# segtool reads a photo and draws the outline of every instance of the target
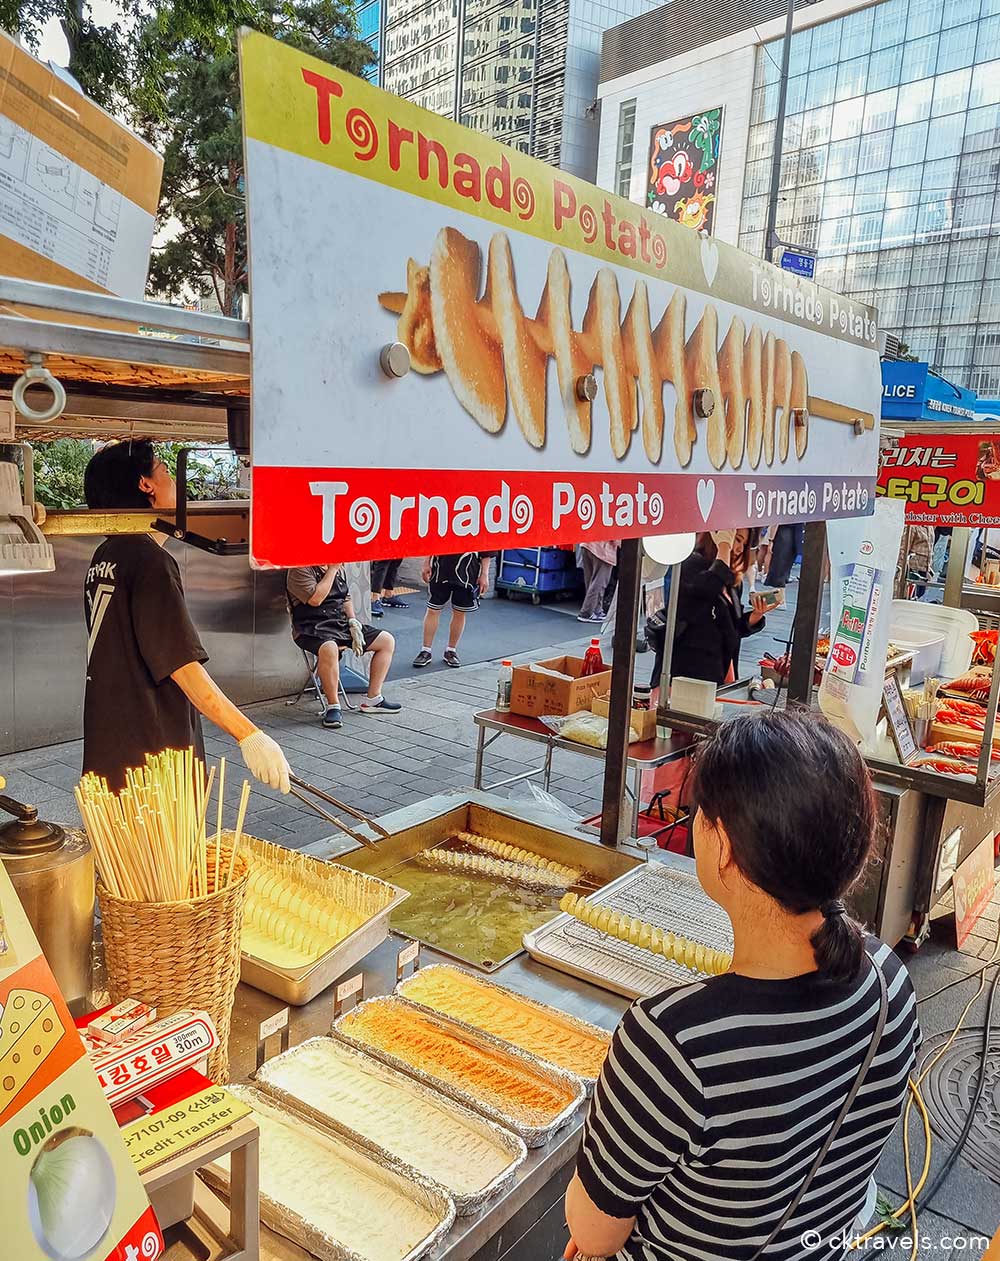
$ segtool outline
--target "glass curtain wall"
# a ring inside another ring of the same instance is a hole
[[[1000,0],[883,0],[879,4],[793,35],[777,225],[782,240],[817,250],[817,282],[880,308],[880,324],[948,377],[991,398],[1000,394]],[[776,120],[781,40],[758,49],[739,245],[751,253],[761,255]]]

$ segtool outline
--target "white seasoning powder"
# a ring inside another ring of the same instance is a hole
[[[367,1137],[434,1180],[462,1196],[483,1191],[510,1163],[510,1155],[478,1132],[463,1125],[460,1118],[409,1090],[405,1083],[389,1083],[365,1071],[362,1065],[330,1038],[317,1038],[299,1047],[289,1056],[266,1067],[261,1076],[321,1113]]]

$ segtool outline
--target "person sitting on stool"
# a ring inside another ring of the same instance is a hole
[[[369,651],[372,655],[367,696],[360,706],[360,712],[367,715],[395,714],[401,710],[401,704],[385,699],[381,690],[388,673],[395,647],[394,637],[388,632],[363,624],[356,618],[343,565],[295,567],[288,571],[286,584],[292,615],[292,636],[297,646],[315,655],[326,705],[322,721],[324,727],[334,729],[342,727],[342,712],[339,702],[339,655],[342,650],[351,649],[360,657]]]

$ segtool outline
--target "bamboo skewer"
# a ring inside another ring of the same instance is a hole
[[[226,762],[224,756],[220,760],[219,786],[217,812],[217,823],[215,839],[214,874],[214,890],[219,889],[221,837],[224,799]]]
[[[105,780],[91,773],[84,776],[74,793],[95,855],[102,882],[112,894],[124,900],[158,902],[188,901],[222,890],[234,880],[235,856],[242,834],[250,791],[249,783],[244,782],[234,843],[227,872],[221,872],[219,855],[224,809],[224,760],[220,777],[216,817],[216,852],[214,858],[214,882],[210,882],[207,818],[216,777],[215,767],[208,772],[192,748],[148,755],[144,766],[127,770],[125,786],[118,794],[111,792]]]
[[[227,885],[231,882],[234,864],[237,852],[242,836],[244,820],[249,799],[250,790],[249,781],[244,781],[242,790],[237,819],[236,829],[234,835],[230,858],[229,869],[227,880]]]

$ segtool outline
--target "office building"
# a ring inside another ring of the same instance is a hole
[[[372,83],[586,179],[594,178],[598,130],[596,100],[602,33],[623,19],[653,7],[655,0],[512,0],[369,0],[358,7],[361,36],[376,50],[377,62],[368,73]]]
[[[947,377],[985,397],[1000,395],[1000,0],[882,0],[875,4],[846,0],[798,2],[792,39],[777,224],[780,239],[816,253],[816,281],[879,308],[881,324]],[[709,0],[676,0],[607,32],[602,53],[598,183],[665,211],[679,173],[672,165],[685,134],[650,156],[651,138],[670,121],[722,107],[713,182],[715,234],[755,254],[762,254],[778,101],[786,0],[738,0],[723,7]]]

